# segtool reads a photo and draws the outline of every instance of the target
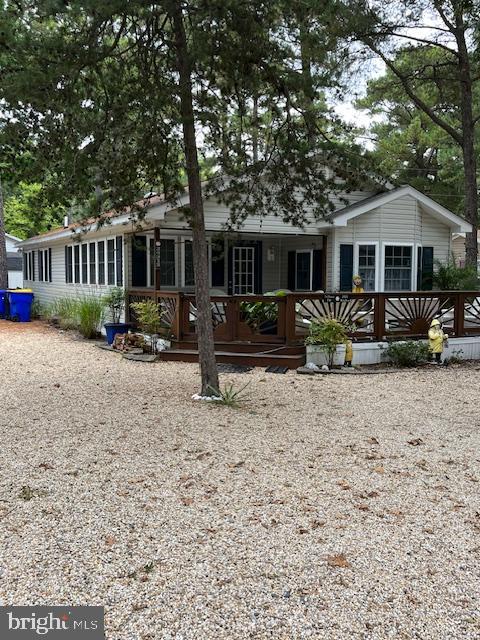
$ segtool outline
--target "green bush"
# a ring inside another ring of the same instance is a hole
[[[42,304],[38,300],[34,300],[32,304],[31,311],[31,317],[32,319],[36,319],[43,318],[45,314],[45,310]]]
[[[390,361],[394,366],[402,368],[411,368],[428,362],[430,355],[429,348],[427,344],[423,342],[411,340],[406,341],[396,342],[390,343],[383,353],[384,358]]]
[[[105,306],[109,309],[109,315],[112,322],[118,324],[120,320],[121,315],[125,307],[126,297],[124,289],[120,287],[112,287],[109,291],[104,297],[103,301]]]
[[[104,302],[102,299],[95,296],[84,295],[76,300],[76,309],[78,329],[83,336],[88,339],[96,337],[103,322],[105,309]]]
[[[249,302],[245,301],[240,303],[240,309],[242,316],[242,320],[246,322],[252,329],[255,332],[262,328],[262,325],[267,325],[267,328],[273,329],[276,325],[278,318],[278,304],[275,302],[263,302],[265,301]],[[263,295],[270,296],[283,297],[287,295],[287,291],[282,290],[275,292],[267,292]]]
[[[151,335],[159,333],[162,327],[161,321],[162,313],[159,308],[159,305],[154,300],[150,299],[142,302],[132,303],[130,306],[134,312],[141,330],[146,333]]]
[[[57,321],[60,327],[65,330],[69,330],[78,328],[78,314],[77,310],[78,304],[78,300],[74,298],[68,298],[66,297],[57,299],[48,307],[47,315],[50,320]]]
[[[313,321],[310,326],[310,335],[305,339],[305,344],[310,345],[318,345],[326,355],[328,367],[333,366],[337,346],[341,344],[346,344],[348,337],[347,333],[348,328],[338,320],[333,318],[326,318],[321,320]]]
[[[458,267],[453,260],[447,263],[436,262],[436,270],[433,276],[433,285],[435,289],[439,289],[444,291],[467,290],[473,291],[478,289],[479,282],[476,270],[472,267]]]

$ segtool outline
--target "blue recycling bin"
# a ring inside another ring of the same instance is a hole
[[[7,290],[1,290],[0,288],[0,319],[5,318],[6,318],[7,314]]]
[[[31,319],[31,309],[34,296],[33,292],[30,290],[23,290],[20,289],[16,290],[7,291],[7,298],[9,309],[8,316],[10,320],[21,322],[29,322]]]

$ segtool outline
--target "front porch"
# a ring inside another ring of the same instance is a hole
[[[452,337],[480,336],[480,292],[402,292],[351,294],[296,293],[279,296],[241,295],[236,296],[214,295],[211,299],[211,310],[218,361],[237,362],[259,366],[274,364],[294,368],[305,363],[304,343],[312,321],[333,317],[354,328],[350,334],[355,341],[367,342],[406,338],[425,338],[431,321],[435,316],[441,320],[447,333]],[[154,299],[162,310],[165,329],[172,341],[172,349],[161,354],[164,359],[195,361],[197,356],[196,308],[195,295],[179,292],[132,289],[127,293],[127,309],[132,302]]]
[[[332,286],[328,280],[330,269],[327,265],[328,234],[302,235],[244,233],[221,235],[210,232],[207,236],[208,247],[210,291],[212,295],[260,295],[283,289],[291,291],[324,291]],[[195,285],[191,234],[182,230],[172,230],[156,227],[150,230],[127,235],[126,246],[126,279],[127,287],[134,290],[180,292],[193,295]]]

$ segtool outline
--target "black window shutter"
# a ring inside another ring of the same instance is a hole
[[[224,287],[225,281],[225,249],[223,241],[219,242],[212,242],[212,248],[211,253],[212,257],[211,266],[211,277],[212,287]]]
[[[26,280],[28,279],[27,257],[27,253],[25,251],[23,254],[23,279]]]
[[[313,263],[312,286],[312,290],[315,291],[322,289],[323,283],[323,272],[322,274],[323,266],[323,250],[319,249],[313,250]]]
[[[123,236],[117,236],[116,239],[116,286],[122,286],[123,284]],[[145,253],[145,259],[146,257],[146,251]]]
[[[137,235],[133,237],[132,244],[132,287],[147,287],[147,263],[146,236]]]
[[[288,265],[287,288],[294,292],[296,283],[296,251],[288,251]]]
[[[49,282],[52,282],[52,250],[50,247],[48,250],[48,266],[49,278]]]
[[[32,281],[35,281],[35,251],[33,251],[31,252],[32,260]]]
[[[417,290],[432,290],[433,286],[434,258],[434,247],[419,247],[417,257]]]
[[[351,291],[352,287],[353,269],[353,245],[349,244],[340,244],[340,291]]]
[[[263,245],[262,241],[257,241],[253,244],[255,245],[254,262],[254,290],[256,294],[262,294],[263,274]]]

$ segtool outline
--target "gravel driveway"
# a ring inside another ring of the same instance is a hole
[[[421,639],[443,640],[480,638],[479,369],[475,366],[356,377],[276,375],[257,369],[249,374],[223,376],[223,381],[249,382],[249,400],[238,410],[190,401],[197,388],[197,365],[174,363],[149,364],[126,361],[91,344],[37,323],[15,327],[0,320],[0,538],[0,599],[7,604],[89,604],[106,606],[107,640],[302,639]]]

